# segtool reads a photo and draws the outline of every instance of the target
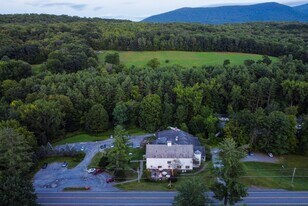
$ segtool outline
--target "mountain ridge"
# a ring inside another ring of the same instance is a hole
[[[307,15],[308,15],[308,3],[306,4],[305,4],[293,7],[296,11],[303,13]]]
[[[260,22],[293,21],[308,22],[308,15],[306,12],[306,7],[307,4],[303,5],[304,7],[299,6],[293,7],[273,2],[268,2],[270,3],[265,3],[249,5],[222,6],[216,7],[200,7],[194,8],[186,7],[178,9],[164,13],[152,16],[142,20],[143,22],[164,23],[178,22],[189,23],[201,23],[214,24],[237,23]]]

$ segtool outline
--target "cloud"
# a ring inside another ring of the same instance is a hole
[[[132,5],[136,3],[131,1],[127,1],[125,2],[121,3],[124,5]]]
[[[41,7],[68,7],[78,11],[85,9],[86,5],[87,6],[86,4],[82,4],[68,3],[63,2],[61,3],[50,3],[42,4]]]
[[[104,8],[101,6],[97,6],[99,7],[96,7],[92,10],[97,11],[98,11]]]
[[[98,16],[101,18],[106,19],[116,19],[127,20],[136,21],[140,21],[148,17],[149,16],[132,16],[128,18],[127,16],[117,15],[118,16],[112,15],[106,15],[102,16]]]
[[[289,6],[295,6],[302,5],[307,3],[307,1],[288,1],[283,4],[285,4]]]

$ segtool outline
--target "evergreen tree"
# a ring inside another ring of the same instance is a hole
[[[109,117],[107,112],[102,105],[98,104],[97,104],[93,106],[92,106],[88,113],[85,116],[85,129],[89,132],[93,133],[97,133],[102,132],[108,130],[109,126]]]
[[[217,180],[211,188],[214,193],[214,197],[220,200],[223,200],[225,206],[228,204],[233,205],[247,195],[247,190],[245,186],[239,181],[240,177],[245,174],[244,166],[241,160],[246,155],[243,147],[237,147],[235,141],[230,138],[226,138],[220,145],[221,151],[219,155],[222,162],[222,168],[216,170]]]

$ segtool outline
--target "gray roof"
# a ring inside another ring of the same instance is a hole
[[[194,147],[194,151],[195,151],[199,150],[202,154],[203,158],[205,155],[205,149],[201,144],[198,138],[188,133],[178,129],[177,131],[170,129],[169,130],[165,130],[157,132],[156,135],[157,139],[152,143],[155,144],[159,144],[163,145],[167,144],[168,141],[171,141],[173,145],[193,145]]]
[[[170,145],[172,146],[164,145],[157,145],[147,144],[146,147],[146,158],[193,158],[194,154],[193,145]]]

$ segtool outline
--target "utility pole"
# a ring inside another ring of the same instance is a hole
[[[291,186],[293,186],[294,176],[295,176],[296,168],[294,168],[292,177]]]

